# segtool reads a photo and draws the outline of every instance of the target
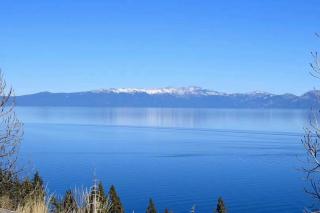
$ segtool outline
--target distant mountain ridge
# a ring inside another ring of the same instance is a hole
[[[96,90],[83,92],[63,93],[56,93],[44,92],[28,95],[18,96],[16,100],[17,106],[68,106],[103,107],[156,107],[207,108],[303,108],[320,107],[320,91],[316,90],[310,91],[300,96],[288,93],[279,95],[265,92],[257,91],[249,93],[224,93],[206,89],[199,87],[182,87],[178,88],[168,87],[163,88],[144,89],[136,88],[115,88]]]
[[[95,90],[91,92],[100,93],[118,93],[116,94],[123,93],[131,93],[129,94],[138,93],[145,93],[151,95],[171,94],[172,95],[221,95],[225,93],[222,93],[218,92],[201,88],[201,87],[192,86],[190,87],[182,87],[176,88],[172,87],[156,88],[147,89],[139,88],[115,88],[96,90]]]

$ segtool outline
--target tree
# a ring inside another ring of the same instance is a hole
[[[0,70],[0,170],[7,172],[13,172],[17,156],[19,145],[20,145],[23,133],[23,127],[21,123],[16,116],[15,111],[15,97],[13,89],[8,87],[5,80],[4,80],[2,72]]]
[[[34,197],[34,191],[35,193],[33,182],[28,178],[27,178],[23,180],[21,184],[19,184],[19,187],[14,191],[13,192],[13,196],[15,193],[17,197],[16,199],[18,200],[14,201],[14,198],[10,198],[13,200],[12,201],[16,202],[15,205],[24,205],[28,200],[32,200]]]
[[[19,178],[18,171],[16,167],[16,162],[18,155],[18,151],[23,135],[23,125],[18,119],[15,112],[15,95],[12,88],[8,87],[1,71],[0,72],[0,197],[4,196],[10,199],[11,207],[12,209],[16,209],[18,205],[22,205],[30,199],[44,199],[45,192],[42,179],[37,171],[32,181],[28,178],[22,180]]]
[[[97,189],[98,193],[98,197],[99,201],[102,205],[106,205],[107,201],[107,197],[106,197],[104,188],[102,182],[100,181],[98,185],[98,191]]]
[[[95,183],[91,190],[89,197],[89,212],[92,213],[96,212],[103,213],[109,213],[111,209],[111,204],[105,194],[104,188],[102,183],[101,180],[97,186],[96,183]]]
[[[33,179],[33,183],[35,187],[41,186],[42,188],[43,184],[43,181],[39,174],[39,172],[37,171],[34,176]]]
[[[45,191],[42,178],[40,176],[38,171],[37,171],[34,176],[33,179],[34,196],[36,199],[40,199],[40,200],[44,199],[45,195]]]
[[[64,211],[62,212],[76,212],[78,208],[77,204],[72,192],[70,191],[72,190],[67,190],[63,202],[63,209]]]
[[[29,191],[30,182],[20,182],[17,176],[16,171],[15,165],[17,158],[18,150],[22,137],[23,133],[23,129],[22,124],[17,118],[15,112],[15,97],[13,89],[7,86],[6,82],[1,71],[0,72],[0,196],[5,196],[11,199],[14,208],[20,201],[21,197],[25,195],[24,191]],[[23,190],[22,186],[28,186],[28,189]]]
[[[109,197],[111,204],[111,213],[124,213],[124,209],[121,203],[119,196],[118,196],[115,188],[113,184],[110,188],[109,193]]]
[[[150,199],[149,202],[149,204],[147,208],[146,213],[157,213],[157,211],[154,203],[152,199]]]
[[[227,213],[227,209],[226,208],[223,200],[221,196],[220,198],[219,196],[218,201],[216,209],[216,211],[214,212],[219,213]]]
[[[18,196],[22,193],[21,188],[22,184],[18,180],[16,172],[15,165],[17,158],[18,149],[22,138],[23,132],[22,124],[17,118],[15,112],[15,98],[13,89],[8,87],[1,71],[0,72],[0,196],[6,196],[13,200],[15,206],[19,200]]]
[[[310,186],[304,190],[313,197],[317,201],[318,205],[320,201],[320,127],[319,125],[320,111],[313,111],[309,127],[305,128],[305,134],[302,140],[301,140],[304,147],[306,151],[306,161],[303,167],[303,171],[305,172],[308,182],[309,180]],[[312,54],[314,61],[310,64],[312,69],[311,75],[317,78],[320,78],[320,60],[317,52],[313,52]],[[314,103],[318,106],[319,103]]]

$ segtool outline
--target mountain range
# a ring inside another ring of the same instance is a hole
[[[94,107],[166,107],[197,108],[303,108],[320,107],[320,90],[309,91],[299,96],[292,94],[273,94],[265,92],[261,92],[257,91],[249,93],[233,93],[229,94],[196,87],[182,87],[180,88],[166,87],[164,88],[145,89],[131,88],[115,88],[96,90],[83,92],[63,93],[40,92],[35,94],[18,96],[16,98],[16,104],[19,106],[71,106]]]

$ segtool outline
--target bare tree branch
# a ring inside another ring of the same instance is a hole
[[[23,134],[23,125],[18,119],[14,111],[15,107],[15,96],[14,92],[12,88],[8,88],[6,81],[4,80],[2,72],[0,70],[0,169],[3,171],[12,171],[15,166],[16,161],[19,147]]]

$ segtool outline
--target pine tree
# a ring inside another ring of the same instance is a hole
[[[21,184],[22,185],[18,188],[20,188],[18,193],[19,193],[18,195],[20,199],[20,200],[22,203],[29,199],[30,199],[33,194],[34,190],[33,182],[28,179],[30,178],[26,178]]]
[[[105,194],[104,188],[102,182],[98,182],[100,183],[97,186],[96,184],[92,187],[91,192],[89,198],[90,208],[89,213],[94,212],[94,209],[98,209],[98,212],[101,213],[106,213],[109,211],[109,207],[107,202],[107,198]]]
[[[63,202],[63,206],[64,212],[76,212],[77,210],[77,204],[71,191],[72,190],[68,190],[65,195]]]
[[[33,180],[33,184],[36,186],[43,186],[43,181],[39,174],[39,172],[37,171],[34,176]]]
[[[104,205],[106,204],[107,200],[105,193],[105,192],[102,182],[99,182],[98,187],[98,192],[99,202]]]
[[[149,204],[147,208],[146,213],[157,213],[157,211],[154,203],[152,199],[150,199],[149,202]]]
[[[227,213],[227,209],[226,208],[223,200],[222,197],[219,197],[216,210],[215,212],[218,213]]]
[[[34,188],[34,195],[36,199],[44,199],[45,195],[45,190],[43,185],[43,181],[39,174],[38,170],[34,175],[32,183]]]
[[[109,194],[109,198],[111,202],[111,213],[124,213],[124,209],[121,203],[119,196],[118,196],[114,186],[113,185],[110,187]]]

